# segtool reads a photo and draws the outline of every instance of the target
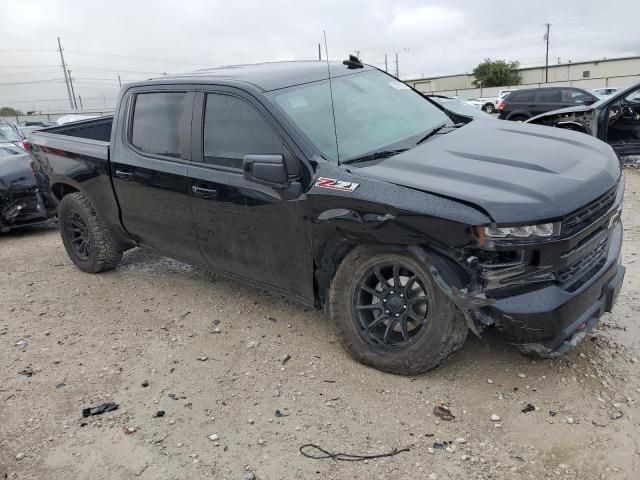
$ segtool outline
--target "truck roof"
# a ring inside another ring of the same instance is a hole
[[[217,83],[224,82],[235,83],[240,82],[253,85],[264,91],[275,90],[301,84],[328,79],[327,61],[289,61],[227,66],[199,70],[192,72],[159,77],[142,82],[136,82],[135,85],[147,85],[151,83]],[[332,78],[374,69],[366,64],[363,68],[351,69],[340,62],[329,62]]]

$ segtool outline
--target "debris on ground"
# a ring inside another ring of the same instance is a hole
[[[120,406],[117,404],[112,402],[108,402],[97,406],[83,409],[82,412],[83,417],[93,416],[112,411],[117,410]]]
[[[178,395],[174,393],[170,393],[167,395],[169,399],[175,400],[179,400],[186,399],[186,396],[178,396]]]
[[[123,427],[123,430],[126,435],[129,435],[134,433],[137,431],[136,427],[131,426],[129,427]]]
[[[247,342],[246,347],[248,349],[252,349],[257,347],[258,345],[259,347],[260,342],[256,340],[252,340],[252,341]]]
[[[252,472],[248,471],[243,474],[242,480],[255,480],[256,478],[255,474]]]
[[[501,419],[501,417],[495,413],[490,416],[490,420],[493,422],[499,422]]]
[[[144,388],[148,387],[150,384],[148,380],[146,380],[142,382],[141,386]]]
[[[527,403],[525,407],[521,410],[523,414],[524,413],[526,413],[537,410],[536,409],[536,408],[533,404],[529,403]]]
[[[275,412],[275,417],[281,418],[282,417],[286,417],[290,415],[282,412],[278,409]]]
[[[219,440],[219,435],[214,433],[214,434],[209,435],[209,440],[214,441],[214,442]]]
[[[308,458],[315,459],[329,459],[345,461],[366,461],[370,459],[374,459],[394,456],[401,453],[410,451],[409,446],[401,449],[394,449],[391,451],[386,453],[370,455],[359,455],[344,453],[332,453],[314,444],[305,444],[300,447],[299,450],[302,455]],[[321,454],[314,455],[308,452],[307,450],[318,450]]]
[[[203,362],[208,360],[208,356],[204,355],[197,357],[198,360]]]
[[[281,361],[282,365],[286,364],[292,357],[288,353],[281,358]]]
[[[22,376],[30,377],[34,375],[34,372],[31,367],[26,367],[26,368],[18,372],[19,375],[24,375]]]
[[[165,412],[164,410],[160,410],[155,413],[154,412],[153,418],[160,418],[165,416]]]
[[[20,452],[16,454],[15,459],[19,461],[20,460],[21,460],[25,457],[24,453]]]
[[[435,416],[440,418],[446,421],[451,421],[455,419],[455,417],[452,413],[449,407],[446,404],[442,403],[435,406],[433,412]]]
[[[29,343],[26,339],[20,339],[15,345],[23,349],[27,347]]]

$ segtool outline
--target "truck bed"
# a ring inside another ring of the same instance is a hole
[[[106,116],[101,118],[80,121],[35,131],[28,135],[28,140],[30,144],[95,158],[102,160],[108,160],[113,116]]]

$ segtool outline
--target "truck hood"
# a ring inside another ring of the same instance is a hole
[[[476,120],[449,133],[436,135],[419,146],[389,158],[375,162],[351,165],[353,173],[465,202],[481,208],[498,224],[535,222],[559,218],[583,206],[614,187],[620,178],[619,161],[610,146],[588,135],[561,129],[512,122]]]

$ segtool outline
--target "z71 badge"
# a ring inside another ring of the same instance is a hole
[[[357,183],[347,182],[325,177],[321,177],[315,182],[314,186],[322,188],[326,188],[348,192],[353,192],[360,185]]]

